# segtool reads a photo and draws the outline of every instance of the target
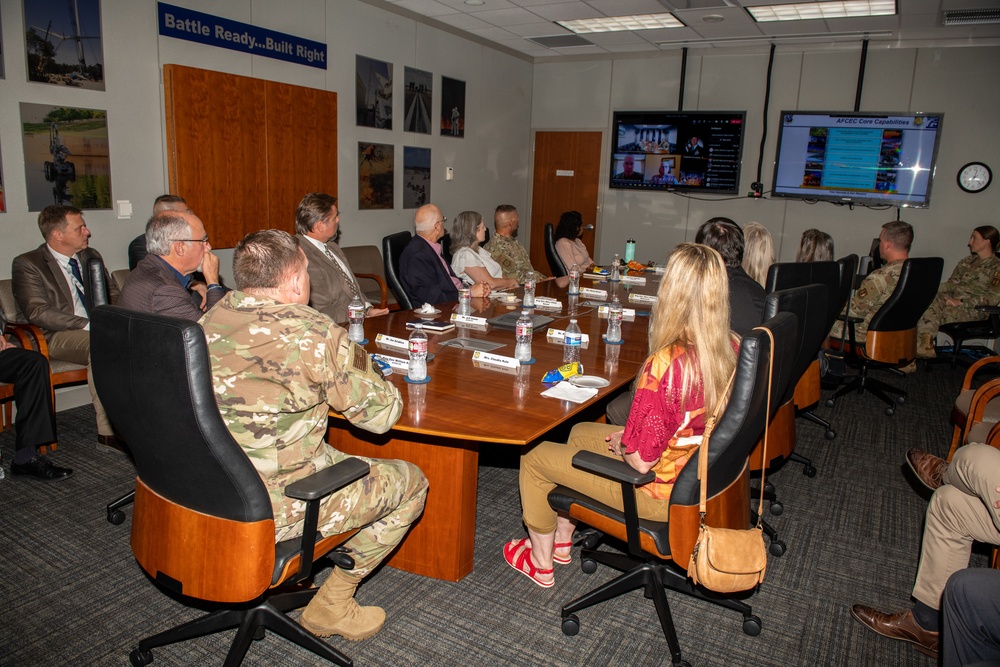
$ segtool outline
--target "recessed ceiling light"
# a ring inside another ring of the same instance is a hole
[[[702,17],[702,21],[706,23],[720,23],[724,21],[724,17],[720,15],[716,14],[710,14]]]
[[[471,6],[480,6],[485,4],[485,0],[464,0],[464,4]]]
[[[747,6],[747,10],[757,22],[785,21],[892,15],[896,14],[896,0],[831,0],[822,2],[810,2],[790,4]]]
[[[574,33],[592,33],[622,31],[629,31],[664,28],[679,28],[685,25],[669,13],[622,16],[560,21],[555,22]]]

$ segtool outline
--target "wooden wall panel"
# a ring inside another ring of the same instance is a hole
[[[294,217],[296,206],[304,194],[311,192],[323,192],[337,196],[337,93],[273,82],[266,82],[266,134],[268,165],[268,214],[271,227],[294,232]]]

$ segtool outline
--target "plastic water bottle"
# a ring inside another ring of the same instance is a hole
[[[523,306],[533,308],[535,304],[535,291],[536,283],[533,276],[529,275],[525,280],[524,287]]]
[[[621,341],[622,334],[621,330],[621,326],[623,314],[623,309],[620,301],[616,293],[608,311],[608,325],[605,339],[609,342],[617,342]]]
[[[613,258],[613,261],[610,269],[609,282],[618,282],[620,279],[619,255],[616,253]]]
[[[636,245],[635,239],[629,238],[626,243],[625,256],[624,256],[626,264],[627,263],[635,259]]]
[[[568,294],[579,294],[580,290],[580,269],[578,265],[574,263],[569,270],[569,281]]]
[[[417,324],[408,339],[408,350],[409,356],[407,377],[413,381],[422,381],[426,379],[427,375],[427,369],[426,362],[428,343],[428,338],[426,334],[423,330],[422,324]]]
[[[517,321],[515,331],[516,340],[515,353],[515,358],[520,362],[529,362],[532,357],[532,350],[531,350],[533,331],[533,322],[528,309],[522,309],[521,315]]]
[[[458,315],[471,315],[471,291],[469,287],[464,287],[459,290],[459,306]]]
[[[574,317],[565,331],[564,338],[564,344],[563,363],[580,362],[580,353],[582,342],[582,333],[576,319]]]
[[[365,306],[356,294],[352,299],[348,307],[348,313],[349,325],[348,336],[350,340],[356,343],[360,343],[365,339],[364,330]]]

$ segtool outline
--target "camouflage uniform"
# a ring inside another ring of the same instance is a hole
[[[483,246],[488,251],[494,260],[499,263],[502,269],[504,278],[515,278],[519,283],[523,283],[530,273],[534,274],[535,280],[543,280],[545,276],[534,270],[527,252],[522,245],[513,238],[496,233],[492,235],[491,240]]]
[[[870,321],[874,315],[892,293],[895,288],[899,278],[903,264],[903,260],[896,260],[885,265],[867,276],[850,301],[848,311],[850,316],[861,318],[863,322],[855,324],[855,341],[864,342]],[[831,330],[830,336],[837,338],[845,338],[843,323],[844,312],[840,314],[840,318]]]
[[[329,410],[337,410],[359,428],[382,434],[397,422],[403,404],[399,392],[372,367],[368,353],[348,340],[347,332],[318,311],[303,305],[283,304],[233,290],[200,320],[207,338],[218,405],[228,429],[247,454],[270,492],[278,541],[301,535],[306,503],[283,496],[284,486],[349,457],[325,443]],[[343,576],[360,581],[403,539],[411,523],[422,513],[428,481],[416,466],[399,460],[366,459],[371,465],[371,474],[322,501],[318,529],[326,535],[362,528],[346,545],[357,565]]]
[[[982,320],[987,318],[987,314],[975,309],[978,305],[1000,305],[1000,259],[992,255],[985,259],[973,254],[960,261],[947,282],[941,284],[935,298],[918,323],[918,338],[921,356],[934,356],[933,339],[941,324],[953,322]],[[948,306],[945,302],[947,298],[959,299],[963,302],[958,306]]]

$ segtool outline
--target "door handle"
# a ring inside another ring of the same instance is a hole
[[[592,225],[585,225],[583,229],[587,231],[593,231],[594,229],[594,225],[590,224]]]

